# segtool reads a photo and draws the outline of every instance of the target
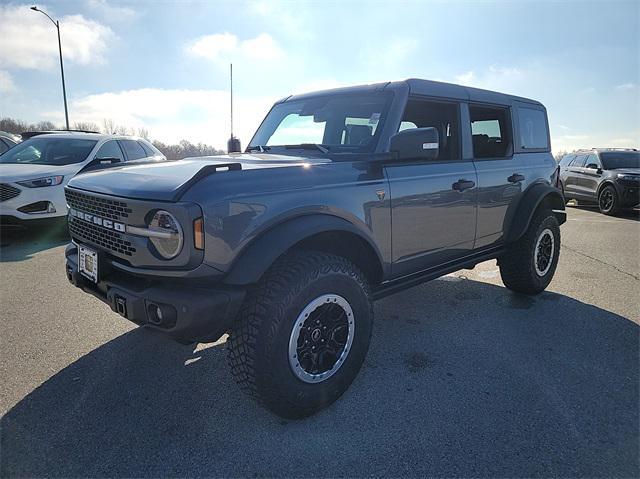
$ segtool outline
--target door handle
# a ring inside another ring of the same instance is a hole
[[[512,183],[516,183],[521,182],[525,180],[525,178],[523,175],[516,173],[513,174],[507,178],[508,182]]]
[[[452,188],[453,190],[461,192],[467,189],[473,188],[475,186],[475,182],[467,180],[461,179],[460,180],[452,184]]]

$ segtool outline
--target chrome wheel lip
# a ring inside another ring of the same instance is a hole
[[[534,264],[535,270],[537,275],[541,277],[546,275],[550,269],[552,265],[555,252],[555,238],[551,229],[547,228],[542,231],[537,240],[534,250]],[[539,257],[542,253],[541,248],[542,243],[545,238],[550,238],[550,251],[548,255],[547,261],[545,266],[541,269],[539,265],[539,260],[544,258]]]
[[[343,365],[351,349],[353,341],[355,329],[355,323],[353,311],[347,300],[341,296],[336,294],[324,294],[311,301],[302,311],[295,320],[291,333],[289,341],[288,356],[290,366],[295,376],[304,382],[309,383],[318,383],[326,380],[333,376]],[[347,339],[344,347],[336,362],[330,370],[319,374],[312,374],[303,369],[298,360],[297,354],[298,342],[302,328],[308,316],[321,306],[332,303],[341,307],[345,313],[347,318],[348,328]]]

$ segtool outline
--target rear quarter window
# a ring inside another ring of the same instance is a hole
[[[120,140],[120,143],[124,150],[129,161],[144,158],[147,156],[146,152],[138,142],[133,140]]]
[[[545,149],[549,148],[549,143],[547,123],[544,111],[531,108],[518,108],[519,132],[521,147],[524,149]]]

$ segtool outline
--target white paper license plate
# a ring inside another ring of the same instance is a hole
[[[78,245],[78,264],[79,272],[86,277],[96,283],[98,282],[98,255],[96,251],[81,245]]]

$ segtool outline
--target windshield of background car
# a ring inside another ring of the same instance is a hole
[[[362,94],[339,94],[311,97],[306,99],[287,101],[274,106],[257,131],[248,147],[268,146],[274,148],[287,145],[318,144],[328,148],[330,152],[345,153],[352,152],[357,153],[370,152],[374,150],[391,101],[391,95],[388,91]]]
[[[93,149],[97,142],[96,140],[60,138],[47,138],[46,135],[29,139],[17,145],[0,156],[0,163],[33,164],[60,166],[77,163],[84,161]]]
[[[640,168],[640,152],[604,152],[600,154],[604,169],[635,168]]]

